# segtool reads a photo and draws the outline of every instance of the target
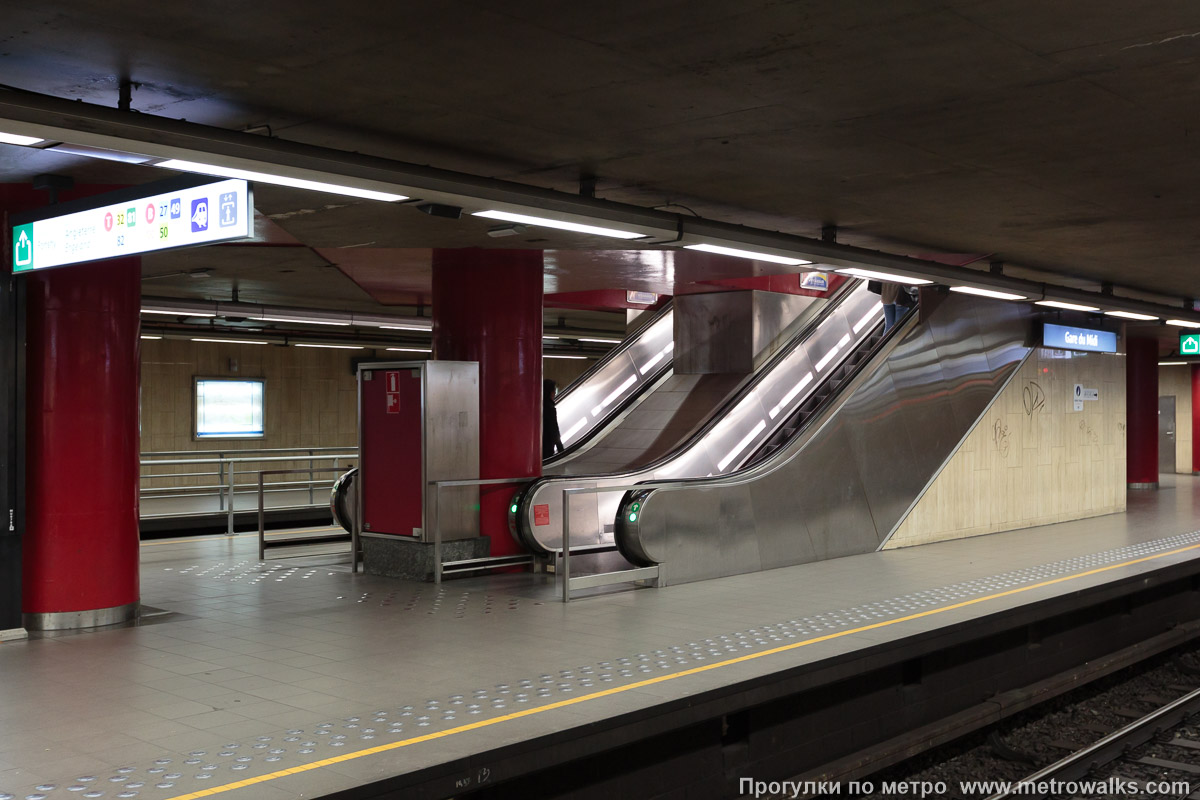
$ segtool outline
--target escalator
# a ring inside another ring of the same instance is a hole
[[[882,322],[882,310],[877,297],[866,290],[865,282],[853,282],[835,296],[782,348],[691,438],[662,457],[635,469],[616,470],[605,474],[548,476],[534,481],[516,496],[510,508],[510,528],[519,542],[536,553],[554,553],[562,548],[562,491],[567,488],[587,488],[624,485],[643,480],[720,475],[739,469],[764,446],[813,394],[826,388],[864,346],[869,346]],[[580,496],[573,501],[570,513],[572,550],[613,549],[614,518],[622,496],[616,492]]]
[[[838,384],[811,393],[735,472],[698,479],[656,482],[655,487],[625,492],[614,515],[616,547],[627,560],[638,566],[658,565],[665,584],[696,581],[878,550],[898,526],[1033,349],[1028,343],[1032,313],[1027,306],[949,295],[930,296],[919,321],[914,313],[880,342],[863,339],[861,357],[844,361]]]
[[[544,462],[547,466],[568,462],[587,447],[617,417],[630,411],[652,389],[670,379],[673,362],[674,333],[672,303],[667,302],[642,326],[559,393],[555,403],[564,450]],[[341,475],[331,488],[330,507],[334,522],[350,532],[355,512],[355,483],[359,469],[354,468]]]

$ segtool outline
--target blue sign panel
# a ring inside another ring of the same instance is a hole
[[[1117,337],[1115,332],[1046,323],[1043,327],[1043,345],[1050,348],[1108,353],[1116,353]]]

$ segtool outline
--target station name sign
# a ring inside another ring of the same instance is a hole
[[[244,239],[253,234],[252,192],[245,180],[224,180],[194,185],[194,181],[168,181],[94,197],[73,203],[42,209],[32,215],[14,216],[11,235],[13,273],[18,273],[165,250]],[[167,184],[178,184],[179,188],[162,191]]]
[[[1048,348],[1107,353],[1115,353],[1117,346],[1117,336],[1115,332],[1102,330],[1045,323],[1043,327],[1043,345]]]

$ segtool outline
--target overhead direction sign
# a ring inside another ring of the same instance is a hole
[[[1116,332],[1046,323],[1043,326],[1043,346],[1063,350],[1072,350],[1107,353],[1116,353],[1117,337]]]
[[[1200,355],[1200,333],[1189,333],[1185,334],[1180,334],[1179,347],[1179,353],[1181,356],[1186,355]]]
[[[54,206],[37,213],[40,218],[16,217],[11,233],[13,273],[18,273],[158,251],[237,240],[251,237],[253,230],[252,194],[245,180],[224,180],[207,184],[184,186],[170,191],[145,194],[163,188],[160,182],[143,188],[142,197],[128,190],[88,199],[88,209],[71,211],[79,205],[72,203],[63,207],[66,213],[53,214]]]

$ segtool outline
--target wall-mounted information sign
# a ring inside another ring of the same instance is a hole
[[[1180,334],[1179,345],[1179,355],[1200,355],[1200,333]]]
[[[643,305],[652,305],[658,301],[658,293],[627,290],[627,303]]]
[[[1093,352],[1116,353],[1117,337],[1116,332],[1046,323],[1043,326],[1043,346],[1050,348]]]
[[[802,274],[800,282],[800,288],[805,289],[819,291],[824,291],[828,290],[829,286],[828,274],[821,272],[811,272]]]
[[[42,218],[27,222],[17,217],[11,231],[13,272],[17,273],[157,251],[236,240],[251,236],[253,215],[250,186],[245,180],[226,180],[160,193],[138,195],[127,190],[80,201],[98,206],[72,212],[79,204],[64,205],[62,214],[52,216],[55,206],[38,213]],[[162,183],[143,187],[148,191],[162,188]]]

